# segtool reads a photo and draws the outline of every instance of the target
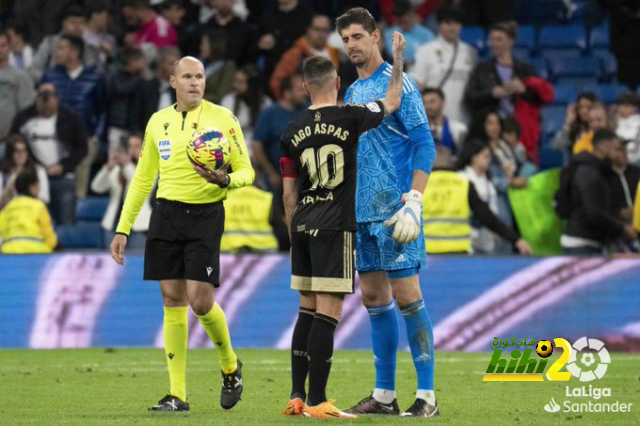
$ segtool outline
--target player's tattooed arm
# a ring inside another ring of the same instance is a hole
[[[385,113],[390,114],[394,112],[400,107],[402,94],[403,82],[404,57],[406,49],[406,41],[403,35],[398,32],[394,32],[392,36],[393,45],[392,49],[393,55],[393,68],[385,98],[382,101],[385,107]]]

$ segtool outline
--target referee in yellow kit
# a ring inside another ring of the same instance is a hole
[[[217,350],[222,371],[223,383],[220,403],[223,409],[231,409],[240,399],[243,388],[241,371],[242,364],[233,351],[224,312],[214,301],[214,288],[219,286],[219,262],[220,242],[224,227],[225,214],[222,201],[226,198],[228,188],[236,188],[252,184],[255,174],[251,165],[241,128],[237,120],[229,110],[203,100],[206,79],[203,64],[193,57],[183,57],[175,63],[169,84],[176,90],[177,103],[154,114],[148,122],[138,165],[124,203],[116,234],[111,244],[111,255],[118,264],[123,265],[127,237],[141,207],[147,198],[159,173],[157,197],[150,222],[145,251],[144,280],[159,280],[164,303],[164,341],[170,381],[170,391],[156,406],[150,407],[151,411],[189,411],[186,390],[186,360],[188,337],[188,306],[192,308]],[[194,167],[186,155],[186,146],[195,130],[211,126],[222,132],[231,144],[230,162],[216,171],[207,167]],[[227,174],[230,165],[232,172]]]

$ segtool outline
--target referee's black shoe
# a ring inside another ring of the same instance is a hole
[[[189,412],[189,406],[188,402],[183,401],[179,398],[172,395],[168,394],[158,402],[158,405],[149,408],[149,411],[170,412]]]
[[[239,358],[237,361],[237,367],[235,371],[228,374],[222,373],[222,388],[220,400],[220,404],[222,408],[227,410],[233,408],[241,399],[241,395],[243,391],[242,364]]]

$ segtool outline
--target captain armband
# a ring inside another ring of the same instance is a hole
[[[298,178],[298,171],[296,166],[292,158],[286,157],[280,157],[280,170],[282,178]]]

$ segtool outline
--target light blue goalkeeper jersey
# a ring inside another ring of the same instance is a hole
[[[400,109],[393,114],[387,116],[379,126],[361,135],[359,139],[356,202],[356,219],[359,224],[386,220],[402,207],[401,196],[410,190],[414,166],[413,143],[407,134],[413,128],[428,123],[421,97],[420,91],[411,76],[404,74],[402,103]],[[366,80],[357,79],[348,89],[345,95],[345,104],[365,104],[385,97],[393,66],[385,62]],[[431,144],[433,144],[431,133],[427,132]]]

